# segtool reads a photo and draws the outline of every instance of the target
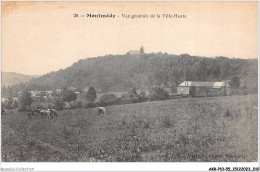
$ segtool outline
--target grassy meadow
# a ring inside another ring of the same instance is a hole
[[[136,161],[149,162],[248,162],[257,161],[258,146],[257,143],[258,137],[257,130],[258,126],[257,95],[245,95],[241,96],[212,97],[202,98],[182,98],[163,101],[158,101],[123,105],[119,105],[106,107],[106,116],[97,116],[97,108],[89,109],[79,109],[58,111],[59,117],[52,119],[42,118],[39,116],[28,118],[26,113],[14,111],[7,111],[2,117],[2,161],[9,162],[94,162],[98,161],[119,162],[132,162]]]

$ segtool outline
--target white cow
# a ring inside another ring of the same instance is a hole
[[[105,108],[103,107],[97,107],[98,111],[98,115],[102,115],[100,116],[105,115]]]
[[[52,115],[50,110],[40,110],[40,113],[42,117],[45,116],[50,119],[51,117],[52,119]]]

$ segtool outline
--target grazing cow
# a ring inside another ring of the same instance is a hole
[[[98,115],[102,115],[100,116],[105,115],[105,108],[103,107],[97,107],[98,111]]]
[[[42,117],[46,116],[48,118],[52,118],[52,115],[50,110],[41,110],[40,113]]]
[[[56,118],[58,115],[55,109],[48,109],[50,112],[52,119],[55,115]]]

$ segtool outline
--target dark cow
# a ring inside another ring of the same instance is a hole
[[[98,115],[102,115],[100,116],[105,115],[105,108],[103,107],[97,107],[98,111]]]
[[[50,112],[52,119],[55,115],[56,118],[58,115],[55,109],[48,109]]]
[[[50,119],[51,118],[57,117],[58,115],[55,109],[49,109],[45,110],[40,110],[39,115],[40,113],[42,117],[46,117],[45,116]]]

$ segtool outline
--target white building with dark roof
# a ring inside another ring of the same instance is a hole
[[[211,96],[226,95],[230,95],[231,93],[231,89],[230,85],[225,82],[207,82],[189,81],[183,81],[177,88],[177,92],[178,94],[196,96]]]

